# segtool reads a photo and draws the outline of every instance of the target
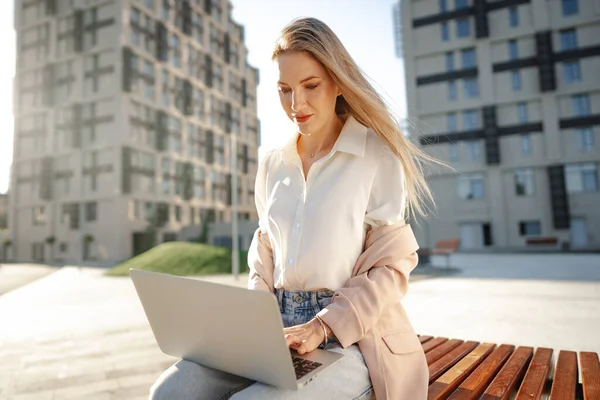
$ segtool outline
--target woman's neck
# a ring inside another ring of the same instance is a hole
[[[314,152],[322,150],[331,146],[335,143],[340,134],[344,124],[343,119],[339,116],[336,115],[320,130],[312,132],[308,135],[300,135],[299,139],[303,148],[310,152]]]

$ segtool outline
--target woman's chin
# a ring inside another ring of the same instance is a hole
[[[310,130],[307,125],[308,124],[302,123],[296,123],[297,130],[300,134],[304,135],[308,135],[310,134]]]

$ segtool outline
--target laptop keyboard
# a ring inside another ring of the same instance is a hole
[[[297,379],[299,379],[310,372],[321,366],[322,364],[317,362],[311,361],[298,357],[292,357],[292,359]]]

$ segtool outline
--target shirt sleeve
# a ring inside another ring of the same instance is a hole
[[[365,217],[365,222],[373,227],[377,227],[387,225],[392,225],[404,219],[406,203],[406,193],[404,168],[400,159],[386,146],[382,152],[372,187]]]
[[[257,210],[259,221],[259,228],[261,233],[267,233],[266,203],[267,199],[267,175],[270,156],[272,152],[268,152],[260,164],[256,175],[254,196],[255,198],[255,205]]]
[[[267,183],[269,164],[269,157],[271,153],[268,153],[261,162],[258,169],[255,184],[255,203],[259,219],[259,226],[254,235],[248,251],[248,265],[250,270],[248,282],[248,288],[252,290],[262,290],[274,292],[273,272],[274,268],[272,247],[267,232],[266,202],[267,200]]]

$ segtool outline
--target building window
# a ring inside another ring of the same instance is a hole
[[[212,15],[214,20],[220,22],[222,21],[222,16],[223,12],[221,4],[221,0],[210,0],[212,1],[211,12]]]
[[[566,51],[576,49],[578,48],[577,34],[575,29],[569,29],[560,31],[560,47],[561,51]]]
[[[454,56],[453,52],[447,52],[446,55],[446,68],[447,72],[455,71],[454,70]]]
[[[511,40],[508,43],[509,60],[517,60],[518,58],[518,48],[517,41],[515,40]]]
[[[464,131],[468,131],[475,130],[479,128],[478,114],[478,110],[466,110],[462,112],[463,129]]]
[[[513,27],[518,27],[519,23],[519,19],[518,8],[516,7],[510,7],[509,10],[509,16],[510,26]]]
[[[521,236],[537,236],[541,235],[541,225],[539,221],[521,221],[519,224],[519,232]]]
[[[36,226],[41,226],[46,224],[46,218],[45,207],[43,206],[37,206],[33,208],[33,225]]]
[[[570,193],[593,192],[598,191],[598,169],[596,163],[584,163],[580,164],[570,164],[565,167],[565,175],[567,191]]]
[[[563,78],[566,83],[570,83],[577,82],[581,81],[581,70],[579,60],[575,61],[563,62]]]
[[[456,33],[458,38],[462,38],[467,37],[470,35],[470,25],[469,18],[465,18],[461,19],[457,19],[456,22]]]
[[[142,219],[141,210],[141,202],[138,200],[131,199],[129,202],[129,219],[132,220],[140,220]]]
[[[468,157],[468,160],[472,162],[477,161],[479,160],[480,156],[480,147],[479,142],[474,140],[469,140],[471,141],[464,141]]]
[[[511,74],[512,86],[513,90],[518,91],[522,90],[521,89],[521,78],[520,71],[512,71]]]
[[[528,120],[527,107],[527,103],[523,102],[521,102],[517,104],[517,108],[518,122],[522,124],[526,123]]]
[[[181,206],[177,205],[176,207],[175,205],[175,218],[177,222],[181,222],[182,220],[182,210]]]
[[[515,171],[514,178],[515,188],[515,192],[516,196],[528,196],[534,194],[534,173],[532,169],[520,169]]]
[[[458,184],[459,198],[467,200],[476,200],[484,198],[484,178],[483,174],[467,174],[458,177]]]
[[[449,39],[449,26],[447,22],[443,22],[440,24],[441,30],[441,40],[444,41],[448,41]]]
[[[452,112],[447,114],[447,128],[449,133],[453,133],[457,131],[457,122],[456,113]]]
[[[521,152],[523,156],[530,156],[532,153],[532,145],[531,134],[527,133],[521,135]]]
[[[170,107],[171,101],[171,91],[170,78],[168,70],[164,69],[162,71],[162,105],[167,108]]]
[[[224,79],[223,74],[223,68],[220,64],[215,62],[214,64],[213,62],[213,88],[215,88],[218,92],[223,93],[223,87],[224,87],[223,83]]]
[[[476,67],[476,58],[475,49],[470,48],[472,49],[463,49],[461,52],[461,56],[462,68],[465,69]]]
[[[85,204],[86,221],[89,222],[96,221],[97,219],[97,203],[95,202],[89,202]]]
[[[459,157],[458,156],[458,147],[457,143],[453,142],[450,142],[450,148],[449,146],[450,151],[450,155],[449,157],[451,162],[457,162]]]
[[[440,13],[441,12],[446,12],[448,9],[447,4],[447,0],[439,0]]]
[[[457,95],[456,82],[454,81],[449,81],[448,84],[448,99],[451,100],[455,100],[457,99]]]
[[[469,7],[468,0],[455,0],[455,10],[459,10],[460,9]]]
[[[477,78],[468,78],[463,80],[464,89],[465,97],[468,98],[477,98],[479,95]]]
[[[154,53],[154,36],[152,32],[154,31],[154,22],[152,18],[134,8],[132,8],[130,15],[131,42],[132,44],[141,48],[143,43],[143,47],[147,52]]]
[[[140,13],[137,9],[133,8],[132,8],[130,12],[130,26],[134,26],[135,25],[139,26],[140,24]],[[140,37],[140,32],[134,29],[131,29],[131,43],[136,46],[139,46],[141,42]]]
[[[585,128],[580,128],[575,130],[576,139],[577,143],[577,147],[580,152],[590,152],[594,150],[594,131],[590,126]]]
[[[239,48],[238,44],[234,42],[230,42],[230,65],[235,66],[233,67],[239,68],[240,58],[239,52]]]
[[[588,94],[579,94],[571,96],[572,108],[572,115],[575,117],[579,117],[588,116],[591,112],[590,102]]]
[[[568,16],[578,14],[578,0],[561,0],[562,2],[562,10],[563,16]]]
[[[179,37],[175,34],[172,34],[170,40],[171,63],[175,66],[179,68],[181,67],[181,46]]]
[[[170,19],[171,14],[171,10],[170,1],[168,0],[163,0],[162,5],[162,19],[169,21]]]

